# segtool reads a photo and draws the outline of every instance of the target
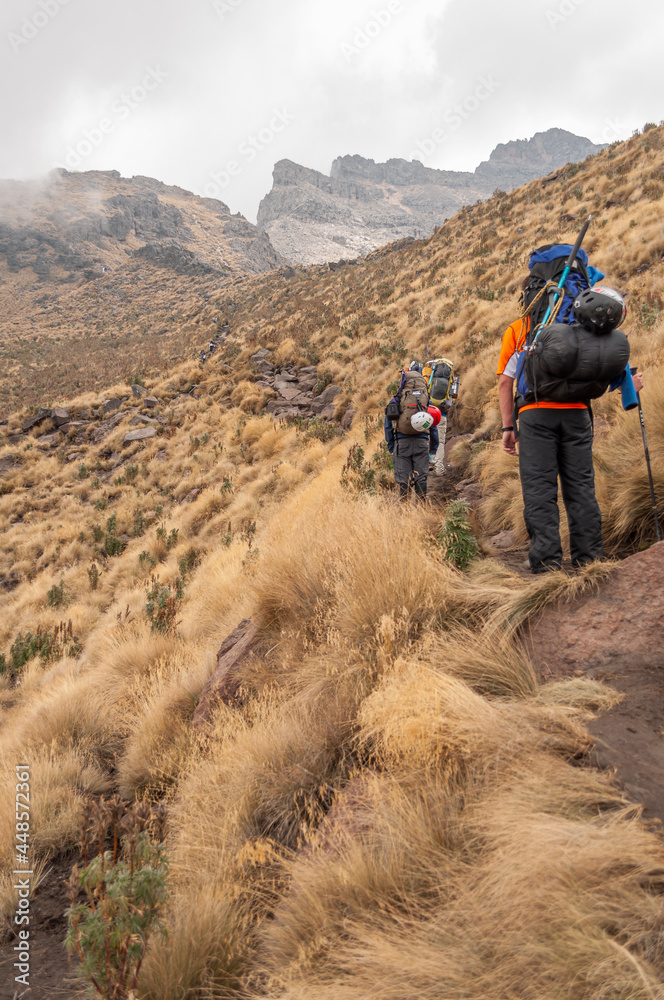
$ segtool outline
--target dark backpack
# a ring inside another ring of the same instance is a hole
[[[587,402],[603,395],[611,382],[619,377],[629,362],[630,348],[626,334],[617,329],[604,334],[589,331],[577,323],[568,324],[556,323],[543,328],[531,352],[526,352],[521,371],[527,386],[535,388],[522,397],[525,403],[538,399],[553,402],[564,403]]]
[[[529,323],[529,332],[517,359],[517,391],[521,405],[540,400],[555,402],[580,402],[598,397],[606,391],[611,378],[604,380],[605,371],[614,367],[615,359],[624,353],[623,334],[601,347],[592,340],[585,340],[587,332],[575,324],[573,304],[578,295],[605,276],[589,264],[586,252],[580,248],[565,283],[554,316],[550,317],[546,328],[539,329],[550,303],[554,302],[554,291],[565,268],[572,246],[568,244],[547,244],[532,252],[529,261],[529,278],[522,295],[523,313]],[[565,370],[565,374],[554,375],[555,361],[549,366],[548,359],[559,350],[575,358],[579,365],[578,369]],[[549,322],[551,328],[575,325],[576,335],[566,339],[561,331],[548,336]],[[580,396],[585,387],[593,395]],[[534,340],[536,344],[535,351],[529,350]],[[610,348],[605,357],[605,346]]]

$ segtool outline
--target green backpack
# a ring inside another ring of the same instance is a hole
[[[396,429],[400,433],[408,435],[415,435],[421,433],[412,427],[411,418],[415,413],[422,410],[426,411],[429,404],[429,397],[426,379],[416,371],[406,371],[402,377],[401,385],[397,395],[399,401],[400,415],[397,421]]]

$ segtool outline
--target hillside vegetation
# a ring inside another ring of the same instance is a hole
[[[663,268],[664,128],[647,127],[642,133],[554,176],[464,210],[428,240],[386,248],[353,265],[272,272],[242,280],[200,307],[232,332],[206,367],[189,361],[144,379],[148,393],[123,382],[70,399],[47,398],[69,408],[65,433],[45,419],[21,434],[30,411],[11,413],[0,448],[1,577],[0,764],[3,788],[13,786],[16,762],[31,764],[31,847],[43,863],[76,844],[81,802],[92,793],[167,803],[169,872],[168,935],[152,939],[137,988],[143,1000],[238,997],[307,998],[560,998],[652,1000],[664,990],[662,841],[611,778],[588,765],[587,719],[617,701],[610,688],[583,677],[541,685],[517,629],[543,603],[584,593],[612,571],[609,563],[529,582],[484,555],[462,573],[447,560],[440,538],[444,509],[395,502],[382,442],[382,410],[402,362],[438,352],[455,359],[463,379],[455,432],[472,435],[457,444],[452,461],[483,486],[473,524],[480,540],[505,527],[522,532],[517,464],[500,450],[495,368],[501,332],[514,317],[529,250],[543,242],[571,241],[586,214],[595,214],[585,245],[593,261],[628,298],[627,331],[646,380],[644,398],[660,512],[664,515]],[[655,540],[638,421],[611,396],[596,405],[598,491],[611,550],[628,553]],[[275,421],[265,408],[275,393],[260,382],[259,347],[279,366],[317,367],[317,389],[337,384],[336,417],[356,411],[349,431],[334,420]],[[190,722],[223,640],[246,617],[257,626],[262,652],[242,663],[240,690],[199,727]],[[13,910],[14,799],[0,803],[1,906],[7,922]],[[155,435],[125,443],[133,419]]]

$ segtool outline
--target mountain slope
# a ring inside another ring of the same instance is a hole
[[[391,159],[382,164],[356,155],[339,157],[333,163],[329,176],[283,159],[275,165],[272,190],[260,203],[257,224],[266,231],[281,254],[292,263],[313,263],[363,255],[379,246],[397,239],[426,237],[464,206],[486,198],[497,188],[507,191],[570,163],[578,161],[602,149],[586,139],[560,129],[551,129],[530,139],[500,144],[473,173],[427,168],[417,160]]]
[[[146,177],[122,178],[117,171],[73,173],[58,169],[42,182],[0,181],[0,339],[3,362],[0,384],[0,414],[11,398],[29,403],[42,391],[94,385],[100,371],[108,379],[125,374],[127,362],[141,372],[176,355],[181,356],[188,339],[181,334],[185,314],[193,326],[198,305],[224,284],[243,276],[272,269],[281,263],[267,236],[240,216],[232,216],[227,206]],[[90,368],[75,377],[76,361],[84,342]],[[177,303],[188,300],[195,287],[199,299],[188,315]],[[117,352],[119,345],[135,358],[118,365]]]
[[[203,367],[190,360],[145,379],[146,387],[122,383],[66,400],[67,413],[12,412],[0,442],[0,546],[3,610],[0,626],[0,776],[12,788],[18,759],[31,763],[31,858],[64,860],[78,838],[80,806],[86,796],[120,794],[167,805],[170,901],[164,914],[169,935],[152,939],[137,986],[141,1000],[255,996],[364,1000],[445,997],[527,1000],[534,996],[650,1000],[664,988],[662,839],[612,777],[592,767],[588,721],[617,702],[615,692],[586,676],[543,684],[515,629],[547,604],[586,595],[613,572],[609,564],[527,581],[484,553],[464,573],[452,566],[440,541],[444,508],[394,503],[382,440],[382,409],[403,361],[439,351],[454,358],[462,379],[455,428],[470,435],[452,459],[482,495],[474,501],[473,524],[482,542],[500,528],[522,531],[517,464],[501,451],[495,369],[501,330],[516,314],[519,285],[532,246],[573,236],[590,209],[596,214],[585,244],[593,260],[627,296],[633,357],[646,371],[645,405],[659,508],[664,515],[664,239],[660,229],[664,190],[664,129],[649,127],[642,134],[520,189],[464,210],[429,239],[380,249],[358,264],[289,269],[244,278],[202,305],[200,319],[233,326],[216,356]],[[616,552],[636,551],[654,540],[638,419],[607,397],[596,408],[597,483],[607,540]],[[0,899],[6,920],[14,913],[15,799],[0,799]],[[237,655],[220,697],[197,726],[193,718],[219,659],[227,669],[239,634],[249,635],[248,618],[258,645]],[[332,412],[275,420],[267,407],[326,389]],[[49,947],[60,953],[64,926],[54,918]],[[0,958],[11,970],[12,941]]]

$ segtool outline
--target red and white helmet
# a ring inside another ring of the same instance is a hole
[[[430,405],[427,412],[432,416],[433,420],[433,426],[436,427],[440,422],[442,416],[441,411],[437,406]]]
[[[416,432],[420,433],[428,430],[433,426],[434,420],[433,416],[427,411],[423,410],[415,413],[411,418],[411,425]]]

